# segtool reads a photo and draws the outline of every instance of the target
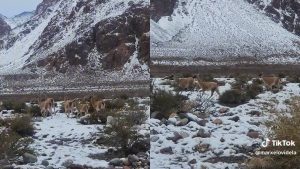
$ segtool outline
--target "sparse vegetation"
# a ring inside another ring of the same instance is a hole
[[[4,101],[2,104],[1,108],[7,110],[14,110],[15,113],[26,113],[26,109],[27,107],[25,103],[24,102],[12,101]]]
[[[273,130],[269,134],[269,138],[277,140],[292,140],[296,142],[295,146],[288,147],[284,146],[280,146],[276,147],[270,146],[261,150],[278,151],[294,151],[298,153],[295,155],[279,155],[269,156],[268,158],[264,157],[254,157],[247,163],[248,169],[262,169],[285,168],[294,168],[300,164],[300,144],[298,144],[300,141],[300,132],[299,134],[300,128],[300,98],[296,97],[298,98],[293,98],[293,101],[291,101],[291,113],[292,117],[285,116],[286,112],[283,113],[277,112],[278,116],[275,120],[270,121],[265,124]]]
[[[0,134],[0,160],[4,159],[12,162],[18,159],[19,157],[20,156],[26,152],[32,152],[32,150],[28,146],[32,143],[32,139],[27,136],[32,136],[34,133],[34,129],[31,123],[31,118],[28,116],[18,116],[10,119],[2,119],[0,123],[0,129],[1,127]]]
[[[250,99],[255,99],[257,95],[263,92],[263,87],[257,83],[253,83],[251,84],[246,86],[245,90],[246,94],[246,96]]]
[[[125,155],[127,156],[129,153],[129,147],[133,142],[141,137],[138,133],[137,128],[134,126],[144,123],[147,118],[146,114],[143,112],[120,112],[115,114],[111,123],[105,127],[104,132],[105,136],[103,137],[105,140],[105,144],[116,147]]]
[[[23,137],[30,136],[32,136],[34,133],[34,128],[31,121],[31,117],[26,115],[27,116],[18,116],[12,119],[11,118],[10,125],[11,129],[18,134]]]
[[[29,107],[27,107],[27,111],[29,115],[30,113],[30,115],[35,117],[40,116],[42,116],[40,107],[37,105],[33,105]]]
[[[247,101],[247,97],[245,93],[244,94],[241,90],[233,89],[232,90],[228,90],[224,92],[224,93],[220,95],[219,99],[220,103],[228,106],[234,106],[245,103]]]
[[[160,112],[163,117],[164,118],[168,118],[170,114],[178,111],[183,100],[185,100],[184,97],[178,94],[173,94],[170,92],[163,91],[159,91],[155,93],[154,93],[151,98],[151,112]]]

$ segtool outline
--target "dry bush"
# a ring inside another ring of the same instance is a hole
[[[271,155],[267,157],[269,158],[263,157],[259,157],[250,159],[250,160],[247,164],[248,168],[253,169],[289,169],[287,168],[294,169],[299,169],[300,159],[300,153],[299,155],[300,149],[300,98],[298,97],[293,99],[291,102],[291,113],[292,117],[286,116],[286,112],[276,112],[279,117],[274,120],[270,121],[265,124],[272,129],[269,134],[269,138],[273,140],[291,140],[295,141],[295,146],[288,147],[284,146],[275,147],[269,146],[267,148],[263,148],[260,150],[269,151],[293,151],[297,152],[297,155]],[[262,158],[259,161],[258,158]]]
[[[8,129],[3,131],[0,134],[0,160],[5,159],[13,162],[13,161],[18,159],[20,156],[26,152],[32,152],[32,151],[29,147],[29,146],[32,142],[32,139],[30,138],[22,138],[21,136],[14,132]]]
[[[12,119],[11,118],[10,124],[10,128],[15,132],[21,136],[24,137],[29,136],[33,136],[34,132],[34,128],[32,123],[31,118],[30,116],[18,116]]]

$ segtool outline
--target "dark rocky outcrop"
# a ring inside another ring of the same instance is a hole
[[[4,21],[5,20],[0,17],[0,38],[6,35],[11,31],[11,27]],[[0,46],[1,48],[1,44],[0,42]]]
[[[159,21],[162,16],[169,16],[173,13],[174,9],[176,6],[177,0],[151,0],[151,19],[152,19],[157,22],[158,21]]]

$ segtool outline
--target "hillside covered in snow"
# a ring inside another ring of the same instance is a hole
[[[96,72],[96,71],[109,73],[112,72],[121,76],[134,75],[137,77],[148,77],[149,45],[149,2],[144,0],[133,1],[127,0],[67,0],[44,0],[38,5],[32,17],[27,13],[22,14],[16,19],[7,19],[0,17],[0,74],[41,74],[47,72],[65,73]],[[17,26],[15,25],[19,23],[28,17],[31,19]]]
[[[199,65],[216,64],[241,63],[241,61],[251,63],[299,63],[300,45],[299,47],[300,38],[297,33],[298,31],[298,16],[299,12],[297,6],[298,2],[288,3],[285,1],[281,1],[276,4],[276,0],[255,1],[247,0],[204,0],[200,1],[196,0],[170,0],[163,3],[154,0],[152,4],[151,13],[151,57],[154,64],[179,64],[189,62],[198,63]],[[287,28],[292,27],[292,29]]]

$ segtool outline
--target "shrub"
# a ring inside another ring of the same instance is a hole
[[[296,75],[292,76],[289,76],[285,79],[291,83],[300,83],[300,77]]]
[[[24,102],[8,101],[4,101],[2,104],[2,109],[9,110],[13,110],[17,113],[25,113],[26,105]]]
[[[120,99],[127,100],[129,98],[127,94],[121,94],[120,97]]]
[[[247,100],[247,99],[246,95],[239,90],[235,89],[231,89],[233,90],[228,90],[224,92],[224,93],[220,95],[219,99],[220,103],[225,105],[232,106],[233,106],[245,103]]]
[[[120,109],[124,108],[126,102],[124,101],[126,100],[120,99],[113,99],[115,100],[107,101],[106,104],[106,109]]]
[[[300,98],[294,98],[291,102],[291,109],[290,107],[292,118],[285,115],[288,112],[277,112],[278,116],[275,120],[270,121],[266,123],[267,127],[271,128],[271,132],[269,134],[269,138],[273,140],[292,140],[296,142],[295,146],[288,147],[286,146],[280,146],[276,147],[270,146],[260,149],[266,151],[294,151],[298,153],[295,155],[279,155],[269,156],[269,158],[262,157],[258,156],[257,158],[252,158],[247,164],[249,169],[260,169],[265,167],[263,166],[269,166],[265,169],[282,168],[295,168],[295,166],[299,166],[300,162],[300,154],[297,152],[300,152],[300,133],[299,135],[300,127]],[[261,158],[261,161],[258,162],[258,158]]]
[[[176,112],[180,107],[181,103],[184,99],[181,95],[177,94],[175,94],[175,95],[170,92],[163,91],[159,91],[155,93],[154,93],[151,98],[151,112],[155,112],[156,111],[160,113],[161,113],[164,118],[168,118],[170,114]]]
[[[129,153],[128,147],[129,149],[129,147],[133,142],[141,137],[138,133],[136,125],[144,123],[146,119],[146,116],[144,112],[138,112],[140,113],[134,112],[124,112],[120,113],[116,113],[114,117],[113,122],[108,125],[104,128],[104,131],[105,137],[101,137],[105,139],[104,143],[110,146],[112,146],[118,148],[123,154],[127,156]]]
[[[18,134],[23,137],[28,136],[32,136],[34,133],[34,128],[31,121],[31,117],[29,116],[18,116],[13,119],[11,119],[10,124],[11,129]]]
[[[0,133],[0,156],[0,160],[3,159],[5,159],[11,161],[17,160],[17,158],[26,152],[33,151],[29,149],[30,142],[31,144],[32,142],[33,141],[29,138],[22,138],[16,133],[10,130],[6,129]]]
[[[40,107],[36,105],[34,105],[27,108],[27,113],[28,113],[32,116],[37,117],[38,116],[42,116]]]
[[[246,88],[246,94],[249,99],[253,99],[256,98],[257,95],[263,92],[263,87],[261,85],[254,83],[250,85],[247,85]]]

